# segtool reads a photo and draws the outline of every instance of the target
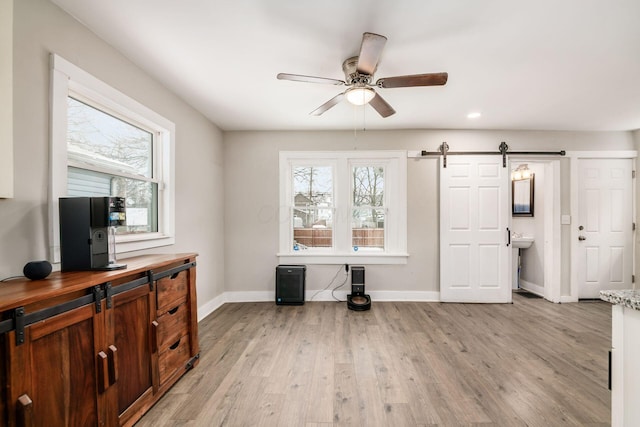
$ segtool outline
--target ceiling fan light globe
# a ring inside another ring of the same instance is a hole
[[[366,87],[353,87],[355,88],[348,89],[345,94],[347,99],[351,104],[360,106],[369,103],[373,99],[375,95],[375,91],[373,89]]]

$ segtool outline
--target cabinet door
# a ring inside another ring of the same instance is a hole
[[[117,405],[120,425],[126,424],[128,420],[147,409],[151,406],[154,389],[154,367],[155,363],[151,340],[151,323],[155,315],[155,300],[148,284],[115,295],[112,300],[112,308],[106,311],[108,341],[117,349]]]
[[[0,334],[0,425],[8,425],[8,417],[6,405],[6,376],[7,370],[5,364],[7,360],[6,351],[6,334]]]
[[[52,317],[24,328],[24,343],[18,345],[15,341],[15,330],[6,335],[11,375],[8,379],[9,389],[9,407],[16,409],[9,411],[9,424],[55,427],[60,426],[95,426],[104,424],[104,407],[101,396],[108,386],[108,356],[103,352],[96,351],[101,344],[104,322],[102,315],[94,315],[94,305],[90,304]]]

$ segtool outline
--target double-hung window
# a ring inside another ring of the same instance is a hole
[[[281,263],[335,264],[348,263],[389,264],[406,263],[406,151],[350,151],[346,152],[280,152],[280,201],[281,210],[279,258]]]
[[[117,235],[158,232],[158,175],[154,168],[156,164],[154,153],[155,135],[153,131],[133,124],[125,119],[109,114],[88,100],[84,100],[77,94],[69,94],[67,109],[67,197],[86,196],[117,196],[126,198],[126,225],[118,227]]]
[[[74,197],[117,196],[126,198],[126,226],[118,227],[116,238],[118,253],[172,244],[174,227],[173,184],[172,180],[174,124],[60,57],[52,55],[51,164],[50,219],[51,225],[52,259],[59,262],[59,242],[58,201],[59,197]]]

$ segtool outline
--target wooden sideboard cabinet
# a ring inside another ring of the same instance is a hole
[[[198,345],[195,254],[173,255],[151,255],[126,259],[127,269],[108,272],[57,272],[40,281],[14,280],[0,284],[0,379],[3,385],[0,395],[0,425],[17,426],[131,426],[188,370],[197,364],[199,353]]]

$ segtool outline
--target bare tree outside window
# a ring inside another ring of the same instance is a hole
[[[333,242],[332,236],[333,216],[333,168],[329,166],[298,166],[293,168],[293,205],[292,212],[294,232],[294,250],[305,249],[309,247],[331,247]]]
[[[353,205],[352,214],[352,240],[354,251],[361,247],[370,248],[384,248],[384,222],[385,218],[384,177],[384,168],[380,166],[357,166],[353,168],[352,179],[352,201]]]

